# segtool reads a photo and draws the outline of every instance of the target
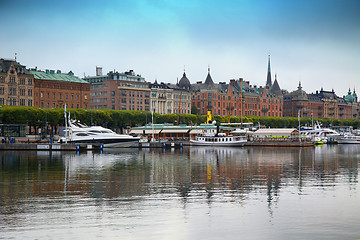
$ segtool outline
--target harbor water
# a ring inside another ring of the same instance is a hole
[[[350,239],[360,239],[360,190],[359,177],[360,145],[338,145],[305,148],[266,148],[256,147],[228,148],[186,147],[182,149],[106,149],[96,152],[55,152],[40,151],[36,152],[6,151],[0,152],[0,239],[182,239]]]

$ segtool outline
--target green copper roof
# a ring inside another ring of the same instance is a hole
[[[33,74],[35,79],[47,80],[60,81],[70,82],[79,83],[88,83],[87,81],[80,79],[80,78],[73,75],[68,74],[56,73],[49,73],[37,71],[30,71],[31,74]]]

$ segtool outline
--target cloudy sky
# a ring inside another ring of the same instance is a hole
[[[132,69],[152,82],[156,79],[160,82],[176,82],[185,69],[188,77],[192,83],[205,80],[209,65],[214,82],[222,82],[241,77],[255,85],[264,85],[266,81],[268,53],[271,54],[272,79],[276,73],[281,88],[291,91],[296,89],[300,80],[306,92],[314,92],[322,87],[326,90],[334,89],[339,96],[344,96],[350,87],[360,93],[360,1],[356,0],[184,0],[161,0],[75,1],[71,0],[37,1],[0,0],[0,20],[1,24],[0,57],[12,59],[17,52],[17,60],[28,67],[37,67],[41,69],[59,69],[66,72],[71,70],[78,76],[95,75],[95,66],[102,66],[104,73],[114,70],[121,72]]]

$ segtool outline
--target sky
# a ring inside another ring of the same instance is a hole
[[[0,58],[14,58],[17,53],[17,61],[29,68],[36,66],[40,69],[59,69],[63,72],[73,71],[79,77],[95,75],[96,66],[101,66],[104,73],[115,70],[121,72],[132,69],[150,82],[176,83],[182,76],[184,70],[191,83],[205,81],[209,67],[215,83],[241,78],[253,85],[262,86],[266,83],[268,59],[270,53],[272,77],[273,81],[276,73],[280,87],[290,92],[296,90],[300,80],[304,90],[309,93],[322,89],[330,91],[334,89],[338,96],[346,95],[349,88],[360,93],[360,1],[356,0],[174,0],[120,0],[96,1],[68,0],[38,1],[0,0],[0,20],[1,24],[0,51]]]

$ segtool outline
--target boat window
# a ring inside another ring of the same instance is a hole
[[[110,131],[109,131],[104,130],[100,132],[104,133],[111,133],[111,131]]]
[[[77,133],[76,136],[88,136],[88,134],[86,133]]]
[[[91,130],[88,132],[97,133],[101,133],[101,131],[95,130]]]

